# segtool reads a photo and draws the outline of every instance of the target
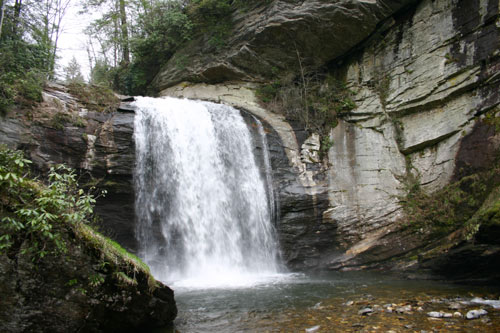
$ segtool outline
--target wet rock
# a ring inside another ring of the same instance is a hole
[[[458,318],[463,318],[463,317],[462,313],[461,313],[457,311],[453,313],[453,317]]]
[[[412,307],[411,305],[408,305],[404,306],[398,307],[394,310],[398,313],[408,313],[412,311]]]
[[[433,318],[452,318],[454,314],[441,311],[437,312],[438,311],[433,311],[428,313],[427,312],[427,316]]]
[[[51,165],[63,163],[72,168],[82,175],[79,181],[81,186],[91,185],[108,191],[107,195],[97,200],[95,211],[99,216],[99,226],[104,233],[118,242],[128,250],[134,251],[136,247],[134,219],[135,219],[134,203],[133,174],[135,162],[135,145],[133,137],[134,121],[134,114],[114,112],[109,113],[91,112],[83,109],[77,100],[67,92],[63,86],[49,85],[45,92],[44,101],[36,107],[33,122],[26,119],[22,113],[8,115],[0,124],[0,143],[7,144],[10,148],[24,150],[32,161],[36,173],[44,175]],[[73,121],[54,123],[57,114],[65,114],[69,118],[80,121],[79,126],[74,126]]]
[[[368,308],[364,308],[358,311],[358,314],[361,315],[370,315],[374,313],[374,310],[372,308],[366,307]]]
[[[320,138],[318,134],[314,133],[308,138],[304,142],[301,147],[301,159],[303,163],[320,163]]]
[[[465,317],[470,320],[475,319],[477,319],[483,316],[487,315],[488,312],[486,310],[482,309],[475,309],[477,310],[472,310],[468,311]]]
[[[173,291],[159,282],[153,286],[149,276],[143,270],[135,270],[122,258],[115,257],[114,266],[103,264],[107,258],[95,248],[93,244],[88,244],[80,239],[74,241],[74,235],[60,232],[66,250],[63,256],[50,254],[34,262],[30,254],[22,253],[26,243],[21,244],[21,248],[14,258],[10,258],[5,255],[0,255],[0,291],[2,298],[0,317],[0,331],[12,333],[23,332],[104,332],[120,331],[127,332],[167,325],[172,322],[177,313]],[[126,276],[132,283],[124,283],[119,277]],[[99,276],[98,283],[92,280]]]
[[[494,308],[495,309],[500,309],[500,300],[489,300],[477,297],[472,299],[471,299],[470,303],[475,304],[481,304],[488,305]]]
[[[458,310],[463,308],[462,304],[461,304],[458,302],[452,302],[450,303],[448,308],[451,310]]]
[[[318,331],[321,327],[320,325],[318,325],[308,328],[305,329],[306,332],[314,332]]]
[[[428,317],[435,318],[441,318],[443,317],[443,313],[442,312],[432,311],[433,312],[428,312],[427,315]]]

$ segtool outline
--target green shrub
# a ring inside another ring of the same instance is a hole
[[[231,0],[192,0],[188,8],[188,13],[193,19],[196,24],[200,26],[213,26],[217,24],[222,20],[225,20],[231,13]]]
[[[11,250],[16,250],[23,242],[27,241],[27,246],[23,247],[23,251],[32,255],[34,259],[41,258],[50,253],[58,253],[65,252],[66,246],[61,235],[61,229],[87,220],[93,213],[94,197],[78,188],[75,172],[62,165],[50,168],[48,184],[44,185],[30,178],[28,166],[32,163],[23,157],[22,152],[8,149],[4,146],[0,146],[0,216],[2,223],[0,227],[0,253],[7,253]]]
[[[97,288],[108,281],[106,276],[109,272],[117,285],[137,286],[139,272],[147,279],[149,293],[153,292],[158,284],[151,274],[148,266],[134,255],[129,253],[118,244],[90,227],[88,223],[92,218],[96,197],[79,188],[74,170],[61,165],[51,168],[48,176],[47,185],[31,178],[29,174],[30,161],[24,158],[23,153],[0,146],[0,254],[6,254],[13,259],[20,252],[28,255],[37,262],[48,255],[63,255],[71,256],[69,249],[82,246],[99,261],[94,267],[95,273],[87,277],[87,282],[90,287]],[[84,294],[88,291],[81,287],[77,278],[70,280],[65,284]]]

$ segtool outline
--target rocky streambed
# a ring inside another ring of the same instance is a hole
[[[225,289],[198,289],[176,288],[176,298],[179,309],[179,315],[175,322],[175,331],[182,332],[352,332],[498,332],[500,328],[500,288],[493,286],[456,285],[444,282],[403,279],[397,276],[364,272],[331,272],[311,275],[301,274],[284,274],[275,279],[244,287]]]
[[[497,332],[500,328],[500,309],[484,303],[490,301],[479,297],[470,298],[465,296],[448,298],[444,295],[439,296],[429,293],[415,294],[411,292],[403,291],[398,295],[394,295],[394,289],[385,296],[374,297],[370,294],[355,297],[347,301],[342,297],[328,299],[305,310],[292,310],[280,314],[278,323],[273,323],[268,330],[275,331],[336,332],[475,332]],[[492,302],[500,303],[496,300]]]

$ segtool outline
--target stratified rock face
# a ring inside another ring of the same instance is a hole
[[[346,52],[370,35],[380,22],[404,6],[415,1],[411,0],[390,0],[376,1],[372,0],[336,1],[312,0],[300,1],[280,0],[269,3],[265,1],[251,9],[234,14],[232,18],[233,28],[225,42],[226,47],[218,49],[211,45],[209,35],[193,41],[170,60],[155,79],[155,88],[161,90],[183,81],[215,83],[230,80],[253,80],[267,78],[277,69],[294,72],[299,70],[298,56],[304,61],[304,65],[320,66]]]
[[[133,136],[134,112],[124,112],[103,113],[86,111],[66,90],[63,86],[51,85],[43,92],[43,103],[29,117],[22,113],[3,119],[0,124],[0,143],[5,144],[14,149],[21,149],[28,152],[30,158],[39,172],[44,173],[53,165],[62,163],[81,172],[80,185],[98,185],[100,189],[108,190],[108,194],[98,200],[95,210],[101,218],[100,224],[104,232],[116,239],[129,250],[135,251],[134,220],[134,204],[133,173],[135,162],[135,153]],[[66,116],[65,121],[59,121],[61,113]]]
[[[353,244],[344,257],[337,258],[331,262],[331,267],[340,267],[354,256],[368,250],[391,246],[384,238],[398,225],[393,224],[401,217],[399,201],[406,193],[404,189],[411,172],[427,192],[433,192],[440,189],[451,181],[453,176],[462,173],[467,168],[471,171],[489,168],[499,147],[498,136],[492,127],[481,122],[482,115],[497,110],[500,102],[499,84],[500,56],[499,52],[500,36],[499,1],[434,1],[428,0],[392,18],[392,26],[382,33],[384,36],[366,44],[364,49],[346,57],[337,70],[346,74],[347,81],[356,94],[357,108],[332,131],[334,145],[329,152],[331,167],[329,171],[330,182],[329,193],[331,207],[325,214],[325,218],[338,225],[344,239]],[[416,244],[406,243],[393,246],[390,256],[406,251]],[[369,258],[373,260],[382,259],[382,255]]]
[[[359,267],[396,256],[422,245],[424,239],[409,232],[398,232],[403,213],[400,201],[405,197],[410,178],[418,179],[425,191],[434,192],[465,174],[488,169],[498,155],[500,136],[483,118],[494,114],[499,108],[500,37],[499,4],[497,0],[467,1],[436,1],[426,0],[410,6],[380,23],[377,31],[360,45],[329,65],[334,74],[345,77],[350,89],[356,92],[355,101],[357,107],[341,120],[331,133],[332,146],[328,152],[328,165],[317,162],[317,139],[295,128],[282,117],[262,109],[251,92],[256,87],[246,83],[237,83],[212,85],[183,83],[163,90],[160,94],[210,100],[226,103],[249,111],[267,123],[276,146],[272,148],[275,187],[279,192],[281,214],[278,229],[285,260],[293,268],[317,267],[342,268]],[[287,64],[297,53],[283,46],[284,55],[268,52],[270,45],[258,38],[266,29],[259,30],[250,25],[245,38],[254,49],[256,69],[270,54],[281,55],[273,60]],[[318,27],[314,23],[309,30],[300,25],[310,18],[304,11],[316,1],[305,1],[300,5],[276,1],[275,6],[301,11],[301,18],[296,18],[297,28],[289,29],[305,36]],[[347,51],[341,47],[338,54],[320,52],[334,44],[329,44],[308,53],[299,46],[299,51],[309,63],[322,63]],[[177,77],[209,81],[213,79],[199,74],[211,68],[211,63],[198,61]],[[322,3],[324,10],[315,12],[314,19],[320,24],[331,19],[329,10],[348,3],[337,2],[333,4]],[[294,17],[286,9],[280,15],[264,17],[255,21],[275,20],[277,31],[292,22],[283,18]],[[171,85],[175,80],[168,78],[171,69],[168,65],[157,81],[159,87]],[[379,6],[396,9],[377,2],[351,2],[352,10],[359,10],[359,6]],[[234,65],[238,52],[228,52],[224,60]],[[330,30],[331,38],[347,38],[350,28],[345,34]],[[245,70],[250,79],[256,70]],[[303,45],[302,37],[297,37],[297,45]],[[230,47],[240,45],[235,41]],[[311,37],[311,43],[319,40]]]

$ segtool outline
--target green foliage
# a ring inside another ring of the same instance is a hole
[[[264,103],[269,103],[273,101],[278,98],[279,93],[282,86],[280,81],[278,80],[277,80],[270,83],[261,85],[257,88],[256,93],[257,97]]]
[[[109,87],[96,85],[74,82],[67,85],[69,92],[79,100],[87,109],[91,111],[102,112],[114,112],[119,105],[119,100],[114,93]],[[76,120],[72,122],[77,125]]]
[[[28,106],[41,101],[42,93],[41,95],[45,75],[36,53],[37,49],[23,41],[6,41],[0,39],[0,114],[5,115],[14,105]]]
[[[320,152],[323,154],[327,153],[330,148],[333,147],[334,143],[334,141],[328,136],[324,136],[321,141],[321,148]]]
[[[473,217],[483,204],[491,192],[494,187],[498,186],[500,170],[497,166],[493,168],[494,169],[487,172],[477,173],[464,177],[458,181],[448,185],[435,193],[429,194],[424,191],[419,184],[418,179],[415,178],[407,183],[407,196],[401,200],[406,214],[408,226],[418,229],[423,228],[430,231],[432,236],[438,237],[443,236],[451,232],[460,228],[467,227],[469,220]]]
[[[318,133],[322,138],[322,151],[325,152],[332,146],[329,143],[329,131],[338,125],[338,118],[344,116],[357,106],[351,97],[355,94],[348,89],[344,83],[329,75],[323,75],[314,72],[312,73],[305,73],[303,78],[284,83],[277,79],[270,83],[262,85],[256,90],[256,95],[268,110],[284,114],[287,119],[298,122],[307,130]]]
[[[92,288],[97,288],[108,281],[106,277],[109,273],[118,285],[134,286],[138,284],[136,277],[140,273],[148,282],[149,291],[153,292],[158,283],[152,276],[147,265],[134,255],[129,253],[117,243],[102,235],[87,224],[93,215],[96,198],[78,187],[75,171],[62,165],[51,168],[46,185],[29,177],[29,160],[25,159],[22,152],[8,149],[4,146],[0,146],[0,220],[0,254],[6,254],[12,258],[20,252],[30,255],[34,262],[48,255],[70,254],[67,249],[84,244],[84,248],[98,259],[99,264],[95,265],[94,272],[86,278],[86,283]],[[76,277],[65,284],[84,294],[88,292]]]
[[[0,213],[2,224],[0,228],[0,253],[16,250],[24,241],[28,241],[21,251],[32,255],[34,259],[41,258],[50,253],[58,253],[65,252],[66,246],[61,236],[61,231],[65,224],[73,225],[87,219],[92,215],[95,198],[91,195],[78,188],[74,171],[62,165],[50,169],[49,176],[49,183],[45,186],[29,178],[28,166],[31,162],[23,157],[22,151],[13,151],[3,146],[0,149],[0,189],[1,209]]]
[[[129,91],[134,91],[145,90],[146,87],[163,64],[186,42],[192,39],[193,31],[193,23],[186,13],[180,1],[161,1],[155,3],[148,12],[139,16],[138,23],[141,28],[140,32],[136,37],[131,40],[131,44],[134,60],[129,70]]]
[[[235,5],[229,0],[196,0],[190,1],[173,0],[169,1],[156,1],[147,5],[143,11],[139,11],[130,40],[130,45],[133,56],[130,63],[124,62],[118,65],[110,66],[107,60],[98,60],[92,70],[91,83],[104,84],[124,94],[146,94],[148,86],[163,65],[171,59],[173,55],[195,37],[204,35],[212,53],[222,49],[232,28],[231,13]],[[101,20],[94,22],[93,28],[88,31],[95,35],[110,23]],[[178,56],[175,65],[182,71],[190,61],[186,57]],[[120,41],[110,42],[105,45],[120,44]]]
[[[227,0],[195,0],[190,2],[186,10],[188,15],[192,21],[194,26],[194,33],[198,35],[201,34],[205,34],[208,38],[207,43],[211,49],[211,51],[219,51],[226,45],[226,41],[230,34],[233,24],[231,20],[231,15],[236,4],[232,5],[233,1]]]
[[[55,114],[54,115],[51,120],[51,125],[56,129],[60,130],[64,129],[64,125],[69,122],[70,122],[72,118],[70,114],[60,112]]]
[[[16,106],[28,107],[41,100],[41,91],[45,80],[52,77],[55,65],[56,36],[60,31],[60,25],[56,22],[63,13],[62,9],[63,3],[52,1],[31,1],[20,5],[20,0],[17,7],[11,2],[4,3],[5,13],[0,38],[0,114],[4,115],[11,109]]]
[[[387,103],[387,99],[389,96],[390,81],[390,77],[386,74],[381,73],[379,72],[375,72],[374,74],[374,78],[373,87],[377,93],[381,102],[382,105],[385,109],[385,107]]]
[[[134,286],[138,284],[137,280],[128,276],[123,272],[119,271],[121,272],[116,272],[114,275],[115,279],[118,280],[119,284],[126,286]]]
[[[188,9],[188,14],[192,17],[195,24],[201,27],[212,27],[217,25],[222,20],[226,20],[231,13],[231,0],[194,0],[189,3]]]
[[[103,284],[105,280],[105,277],[101,274],[99,272],[88,277],[88,282],[91,287],[96,288]]]
[[[494,128],[495,133],[500,133],[500,107],[496,107],[495,109],[485,115],[484,122]]]
[[[70,279],[67,283],[66,285],[71,286],[75,285],[79,282],[78,281],[75,277],[75,279]]]
[[[65,76],[65,82],[68,83],[79,83],[81,84],[85,82],[85,81],[81,72],[81,68],[78,62],[74,56],[73,57],[69,64],[64,68]]]

